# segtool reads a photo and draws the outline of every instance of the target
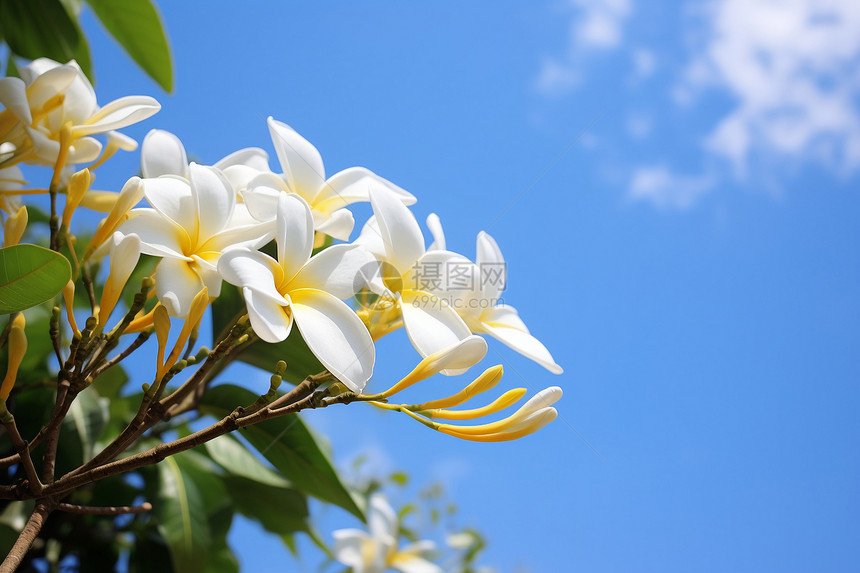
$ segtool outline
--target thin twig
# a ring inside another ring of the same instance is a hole
[[[0,458],[0,468],[6,468],[15,464],[20,463],[21,459],[19,454],[16,453],[4,458]],[[43,427],[29,443],[28,446],[31,451],[39,445],[42,441],[44,439],[46,427]]]
[[[152,505],[148,502],[144,502],[143,504],[135,506],[112,506],[108,507],[79,505],[66,503],[58,503],[56,510],[77,514],[91,515],[112,516],[126,514],[137,514],[151,511]]]
[[[41,492],[43,487],[30,455],[30,445],[22,438],[12,415],[6,410],[3,423],[18,454],[28,480],[28,487],[30,491],[34,496],[38,496]]]
[[[140,333],[128,347],[115,357],[105,362],[101,365],[93,370],[89,375],[94,379],[111,367],[122,361],[130,355],[147,341],[151,335],[151,332],[145,331]]]
[[[59,435],[61,424],[77,394],[77,391],[70,391],[70,381],[64,378],[60,380],[57,389],[57,398],[51,419],[46,430],[45,451],[43,459],[42,476],[43,482],[48,483],[53,482],[57,449],[59,441]]]

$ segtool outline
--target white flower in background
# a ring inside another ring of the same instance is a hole
[[[444,270],[441,279],[435,283],[440,287],[433,290],[434,294],[443,299],[460,315],[472,333],[490,335],[521,354],[543,366],[556,375],[564,371],[555,361],[544,345],[532,335],[518,315],[516,309],[501,302],[501,297],[506,281],[506,264],[496,241],[484,231],[478,234],[476,244],[476,264],[469,263],[470,270],[461,269],[458,262]],[[445,239],[441,224],[435,215],[428,216],[428,226],[432,230],[436,244],[445,245]],[[451,276],[455,268],[463,273],[461,277]],[[423,269],[425,276],[429,269]],[[458,278],[463,280],[458,284]]]
[[[425,357],[452,345],[472,334],[465,322],[447,302],[424,287],[421,271],[428,268],[445,268],[449,263],[456,262],[463,265],[471,265],[470,261],[461,255],[443,250],[425,251],[424,237],[413,214],[396,196],[384,187],[373,185],[370,191],[370,198],[375,215],[366,224],[356,242],[376,256],[382,264],[382,281],[384,288],[378,293],[391,300],[398,310],[410,340],[418,352]],[[463,370],[448,370],[444,374],[459,374]]]
[[[268,342],[278,342],[286,339],[295,323],[310,350],[333,375],[356,393],[360,393],[371,376],[375,359],[375,348],[367,329],[352,309],[342,299],[353,297],[359,287],[356,278],[360,268],[374,261],[366,251],[353,245],[333,245],[311,258],[314,239],[314,222],[310,208],[299,195],[283,193],[277,200],[277,260],[250,248],[236,248],[224,253],[218,265],[218,270],[226,281],[242,289],[252,327],[259,337]]]
[[[189,168],[189,180],[171,175],[141,180],[144,195],[152,208],[134,208],[129,214],[129,220],[122,224],[118,231],[124,234],[137,234],[141,240],[141,253],[162,257],[156,271],[156,294],[171,316],[185,318],[196,294],[206,285],[212,298],[220,294],[221,278],[215,266],[224,249],[237,246],[260,247],[272,238],[272,224],[260,223],[236,225],[233,218],[236,204],[236,193],[224,175],[217,169],[192,163]]]
[[[8,163],[23,161],[39,164],[53,165],[58,158],[62,128],[68,126],[70,146],[66,163],[72,164],[96,160],[101,150],[101,143],[89,136],[125,127],[149,117],[160,110],[160,104],[153,98],[146,96],[129,96],[117,99],[102,107],[98,106],[92,85],[74,60],[64,65],[46,58],[40,58],[19,69],[21,79],[9,77],[0,79],[0,101],[6,108],[0,115],[0,141],[12,143],[16,148],[12,156],[5,159]]]
[[[252,215],[261,220],[272,220],[278,196],[283,192],[295,193],[304,199],[310,207],[314,218],[315,231],[342,240],[348,240],[354,225],[352,213],[344,208],[353,203],[368,201],[368,182],[372,181],[387,188],[405,204],[413,204],[416,200],[411,194],[367,169],[360,167],[347,168],[326,179],[323,161],[317,149],[288,125],[268,117],[268,125],[283,174],[263,173],[251,181],[245,194],[245,201]]]
[[[406,573],[443,573],[442,569],[427,558],[435,551],[435,544],[430,541],[422,541],[411,544],[401,549],[398,548],[399,529],[398,518],[382,494],[374,494],[370,499],[367,515],[369,533],[358,529],[341,529],[333,532],[335,543],[333,549],[334,558],[342,564],[351,567],[354,573],[383,573],[391,569]]]

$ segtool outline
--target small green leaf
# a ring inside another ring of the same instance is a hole
[[[175,571],[189,572],[204,571],[206,555],[210,542],[209,526],[206,517],[207,511],[200,492],[193,480],[181,470],[179,463],[171,456],[158,465],[160,481],[159,497],[157,501],[156,512],[159,523],[159,531],[169,548]]]
[[[288,415],[249,426],[241,430],[242,435],[287,479],[299,490],[322,500],[338,505],[362,519],[363,515],[311,433],[298,415]],[[257,396],[248,390],[234,385],[221,385],[210,389],[202,397],[200,411],[218,418],[226,417],[238,406],[253,403]]]
[[[82,37],[76,24],[59,0],[1,0],[0,5],[0,26],[6,41],[13,53],[27,59],[34,59],[45,57],[64,63],[74,58],[77,53]]]
[[[229,473],[246,478],[258,483],[276,487],[287,487],[289,482],[265,465],[239,441],[231,435],[225,435],[205,443],[205,447],[212,459]]]
[[[150,0],[86,0],[96,15],[111,35],[119,42],[134,61],[167,92],[173,91],[173,67],[170,46],[158,11]]]
[[[58,253],[36,245],[22,244],[0,249],[0,314],[17,312],[37,305],[57,295],[71,278],[71,269],[67,259]]]

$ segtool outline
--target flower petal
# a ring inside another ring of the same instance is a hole
[[[28,84],[27,95],[31,110],[40,110],[47,101],[57,95],[67,90],[79,76],[79,71],[76,67],[69,65],[62,65],[46,58],[40,58],[19,69],[22,79]],[[83,103],[91,104],[90,113],[96,104],[96,99],[93,91],[91,100]]]
[[[164,130],[153,129],[144,138],[141,149],[141,170],[143,178],[154,178],[163,175],[175,175],[188,178],[188,163],[186,151],[181,141],[176,135]]]
[[[291,190],[311,202],[322,188],[325,182],[325,173],[322,159],[317,149],[309,142],[288,125],[269,117],[268,124],[272,139],[286,180]]]
[[[269,159],[268,153],[263,149],[255,147],[251,147],[241,149],[226,156],[214,164],[214,167],[223,171],[228,167],[239,166],[245,166],[253,169],[257,171],[269,171],[268,159]]]
[[[423,291],[406,290],[401,294],[400,305],[404,324],[409,338],[416,350],[424,357],[453,345],[471,335],[471,331],[460,316],[446,303],[434,295]],[[465,372],[466,369],[444,370],[443,374],[450,375]]]
[[[16,117],[20,121],[29,126],[32,122],[32,118],[30,110],[30,104],[27,97],[25,82],[19,78],[13,77],[0,78],[0,103]]]
[[[252,224],[230,227],[214,235],[198,248],[202,251],[216,251],[220,252],[235,247],[245,247],[258,249],[271,241],[275,234],[275,221],[262,222],[256,221]]]
[[[191,185],[189,181],[180,177],[172,175],[167,175],[156,178],[142,180],[144,194],[149,204],[164,216],[184,229],[191,240],[196,241],[198,231],[197,212],[197,205],[191,189]]]
[[[95,160],[99,155],[102,149],[102,143],[91,137],[83,137],[75,141],[70,147],[67,157],[67,165],[73,165],[79,163],[86,163]]]
[[[377,259],[370,253],[359,246],[339,244],[328,247],[311,258],[308,262],[290,282],[288,289],[311,288],[326,292],[340,299],[346,299],[351,297],[362,288],[367,285],[368,280],[379,275]]]
[[[476,246],[476,263],[479,268],[484,299],[497,300],[506,285],[506,270],[505,261],[496,241],[486,232],[482,231],[477,235]]]
[[[554,374],[560,374],[564,371],[554,360],[550,353],[540,341],[525,330],[506,324],[498,322],[482,322],[479,326],[479,330],[497,339],[517,352],[541,365]]]
[[[218,262],[218,271],[226,282],[242,288],[249,288],[267,296],[281,305],[286,305],[290,302],[283,297],[276,287],[282,280],[282,270],[276,261],[267,255],[255,250],[244,248],[236,248],[223,253]]]
[[[361,246],[379,258],[383,260],[386,256],[385,244],[375,216],[371,216],[364,225],[359,236],[353,243]]]
[[[88,119],[86,124],[72,127],[73,137],[79,137],[121,128],[141,121],[157,113],[161,108],[160,104],[153,98],[146,96],[126,96],[113,101],[106,105]]]
[[[405,555],[398,553],[393,558],[391,565],[392,568],[403,573],[444,573],[442,568],[423,558],[413,555]]]
[[[417,201],[413,195],[396,185],[363,167],[351,167],[337,173],[327,180],[324,187],[314,201],[315,205],[324,210],[332,210],[345,207],[350,204],[363,201],[369,201],[369,192],[370,181],[380,184],[394,193],[406,205],[413,205]]]
[[[284,270],[285,280],[290,281],[308,261],[312,252],[314,237],[314,228],[313,219],[310,208],[302,198],[295,194],[281,193],[278,199],[277,210],[277,228],[275,237],[278,248],[278,261]]]
[[[355,529],[343,529],[332,532],[335,542],[332,550],[333,558],[342,564],[352,568],[353,573],[378,573],[378,568],[369,569],[373,564],[374,560],[378,560],[378,550],[369,536],[363,531]]]
[[[368,528],[372,537],[375,541],[380,542],[384,545],[392,546],[396,543],[398,535],[398,521],[397,516],[385,497],[381,494],[377,493],[370,497],[367,515]]]
[[[154,209],[145,208],[133,209],[129,214],[131,218],[122,224],[117,231],[123,234],[137,234],[141,241],[141,252],[149,255],[187,260],[192,260],[183,254],[189,242],[184,230]]]
[[[432,213],[427,216],[426,223],[433,237],[433,242],[427,249],[428,251],[437,250],[446,250],[446,242],[444,232],[438,214]]]
[[[373,209],[385,248],[387,260],[402,273],[408,271],[425,251],[424,239],[417,221],[412,213],[394,194],[384,187],[375,184],[370,191],[370,196]]]
[[[272,343],[281,342],[287,338],[292,327],[292,317],[283,306],[269,297],[264,295],[253,289],[247,287],[242,289],[251,325],[254,331],[262,340]]]
[[[220,171],[214,168],[191,163],[189,169],[192,192],[196,202],[196,213],[198,220],[198,233],[197,242],[202,243],[222,230],[230,219],[236,203],[236,193],[229,182]]]
[[[315,224],[315,229],[319,232],[340,240],[347,241],[355,225],[353,214],[348,209],[339,209],[334,212],[320,224]]]
[[[185,318],[190,310],[193,299],[205,286],[201,278],[192,268],[192,263],[183,260],[168,258],[163,258],[158,264],[156,272],[156,293],[160,302],[167,310],[170,316],[178,318]]]
[[[247,189],[243,192],[243,200],[252,216],[261,221],[274,220],[277,209],[277,200],[282,192],[289,191],[286,182],[274,173],[260,173],[247,183]]]
[[[361,393],[372,374],[375,358],[375,347],[366,327],[351,308],[342,301],[327,293],[312,289],[290,290],[289,295],[292,301],[291,308],[297,325],[310,350],[333,375],[355,393]]]

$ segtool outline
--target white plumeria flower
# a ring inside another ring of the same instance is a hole
[[[1,114],[11,114],[17,122],[10,130],[7,124],[10,116],[0,117],[0,123],[8,129],[0,129],[0,137],[16,146],[15,160],[51,165],[56,162],[60,149],[60,131],[65,126],[69,126],[71,143],[67,160],[69,164],[91,161],[97,158],[101,150],[101,143],[89,136],[125,127],[149,117],[160,110],[160,104],[153,98],[146,96],[129,96],[117,99],[102,107],[98,106],[93,87],[74,60],[64,65],[46,58],[40,58],[19,69],[21,78],[0,78],[0,101],[7,109]]]
[[[129,213],[129,220],[122,224],[118,231],[124,234],[137,234],[141,241],[141,252],[162,258],[158,265],[156,277],[156,294],[171,316],[185,318],[195,295],[206,285],[211,297],[218,297],[221,287],[221,279],[216,266],[221,253],[231,247],[247,246],[256,248],[268,242],[273,237],[273,225],[267,223],[237,224],[234,220],[236,194],[226,177],[217,169],[192,163],[189,168],[189,179],[168,175],[141,181],[144,195],[152,208],[136,208]]]
[[[391,569],[406,573],[443,573],[442,568],[427,559],[437,548],[432,541],[422,541],[411,544],[401,549],[398,548],[399,526],[397,516],[382,494],[374,494],[370,499],[367,517],[369,533],[358,529],[341,529],[333,532],[335,543],[333,549],[334,558],[342,564],[352,567],[354,573],[383,573]]]
[[[334,245],[311,257],[314,239],[314,223],[310,208],[299,195],[283,193],[277,202],[277,260],[250,248],[234,249],[224,253],[218,265],[218,270],[226,281],[242,289],[251,324],[256,334],[267,342],[279,342],[287,339],[294,321],[310,350],[333,375],[356,393],[360,393],[371,376],[375,359],[375,347],[366,326],[343,300],[352,297],[361,286],[356,278],[360,269],[374,260],[367,252],[353,245]]]
[[[369,201],[367,181],[373,181],[387,188],[408,206],[417,200],[409,193],[365,168],[355,167],[342,170],[326,180],[323,162],[317,149],[288,125],[268,117],[268,124],[275,149],[284,174],[263,173],[254,178],[249,184],[245,199],[251,214],[261,220],[272,219],[279,194],[286,192],[296,193],[309,204],[314,218],[315,231],[342,240],[348,240],[354,226],[354,220],[351,212],[344,208],[353,203]]]
[[[189,168],[186,150],[180,139],[174,134],[164,130],[153,129],[144,138],[141,148],[141,171],[144,178],[153,178],[165,175],[173,175],[189,179]],[[250,215],[243,202],[243,193],[252,179],[261,173],[270,172],[268,165],[268,155],[263,149],[251,147],[239,150],[223,158],[212,166],[220,170],[230,182],[237,195],[237,202],[233,217],[235,222],[249,225],[259,221]]]
[[[450,289],[451,276],[444,277],[441,288],[433,290],[435,294],[450,304],[463,319],[473,333],[490,335],[521,354],[543,366],[554,374],[560,374],[564,371],[554,360],[550,353],[538,339],[531,335],[527,327],[519,317],[516,309],[501,302],[501,295],[505,287],[506,275],[506,264],[496,241],[486,232],[482,231],[477,235],[476,248],[476,263],[472,268],[469,280],[472,284],[472,288],[462,289]],[[437,217],[433,223],[428,216],[428,225],[432,230],[436,244],[445,244],[444,232]]]
[[[388,190],[379,186],[371,186],[370,198],[375,215],[368,221],[356,242],[374,254],[382,263],[382,281],[385,289],[377,293],[394,300],[399,309],[408,337],[418,352],[425,357],[457,343],[472,334],[465,322],[447,302],[432,292],[427,277],[421,275],[424,269],[444,269],[454,264],[467,269],[471,267],[471,262],[460,254],[442,250],[425,251],[425,242],[419,226],[412,212]],[[443,371],[447,375],[463,373],[463,369]]]

